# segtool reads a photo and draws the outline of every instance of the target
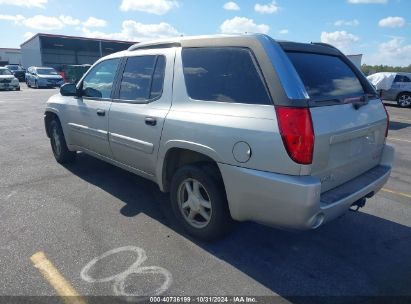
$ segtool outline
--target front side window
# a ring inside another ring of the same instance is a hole
[[[341,97],[345,97],[362,95],[365,93],[361,83],[353,71],[341,58],[336,56],[312,53],[296,52],[287,52],[288,57],[289,57],[306,88],[307,92],[311,98],[315,100],[338,99]]]
[[[94,67],[87,75],[84,79],[82,84],[82,88],[83,96],[87,97],[96,98],[102,98],[106,99],[110,98],[114,80],[120,59],[116,58],[117,59],[111,59],[101,62]]]
[[[126,65],[122,77],[120,88],[119,98],[123,100],[134,101],[145,101],[160,97],[162,93],[164,79],[165,61],[164,56],[149,55],[145,56],[128,57]]]
[[[188,94],[192,99],[210,101],[251,104],[271,104],[271,102],[261,75],[251,52],[249,49],[237,47],[208,47],[206,48],[187,48],[183,49],[182,54],[185,80]]]

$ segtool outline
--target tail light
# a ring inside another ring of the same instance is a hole
[[[389,114],[387,110],[385,105],[381,99],[381,101],[383,106],[386,113],[387,119],[386,127],[385,136],[386,137],[388,136],[389,124],[390,124],[389,119],[390,121],[389,116]]]
[[[313,159],[314,141],[315,137],[312,122],[310,110],[307,108],[297,108],[278,106],[276,108],[277,118],[280,132],[285,147],[290,157],[297,163],[306,165],[311,164]]]

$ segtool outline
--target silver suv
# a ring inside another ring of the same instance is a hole
[[[390,174],[394,151],[386,142],[388,127],[388,115],[376,92],[359,70],[338,50],[329,45],[279,42],[265,35],[188,37],[137,44],[125,51],[107,56],[95,63],[77,85],[65,84],[59,93],[48,100],[45,113],[45,126],[55,158],[60,164],[74,160],[77,151],[81,151],[154,181],[164,193],[169,191],[173,210],[180,223],[193,236],[211,240],[226,231],[233,219],[239,221],[254,221],[281,228],[301,230],[313,229],[343,214],[351,207],[360,207],[384,185]]]

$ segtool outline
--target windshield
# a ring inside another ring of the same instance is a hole
[[[352,70],[340,57],[329,55],[311,53],[295,52],[286,52],[292,62],[305,86],[306,89],[310,97],[315,100],[336,99],[343,97],[364,95],[364,90],[358,78]]]
[[[6,67],[10,70],[14,70],[12,71],[16,70],[19,70],[19,67],[17,66],[8,66]]]
[[[44,75],[58,75],[58,73],[53,69],[37,69],[36,68],[37,74]]]
[[[0,75],[12,75],[12,73],[7,69],[0,69]]]

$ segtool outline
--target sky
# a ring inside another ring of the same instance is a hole
[[[275,39],[302,42],[325,42],[334,45],[347,54],[364,54],[363,63],[406,66],[411,65],[411,0],[241,0],[231,1],[209,0],[113,0],[109,1],[83,0],[0,0],[0,24],[1,32],[0,47],[18,47],[25,41],[37,33],[46,33],[132,41],[136,42],[165,37],[212,34],[252,33],[256,32],[268,34]]]

